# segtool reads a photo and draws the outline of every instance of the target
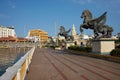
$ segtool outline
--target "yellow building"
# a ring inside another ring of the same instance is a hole
[[[31,30],[29,31],[29,35],[30,37],[39,36],[40,38],[40,42],[43,43],[47,42],[48,40],[48,33],[45,31],[37,29],[33,30]]]

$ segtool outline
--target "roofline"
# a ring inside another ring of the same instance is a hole
[[[14,29],[14,27],[9,27],[0,25],[1,28],[5,28]]]

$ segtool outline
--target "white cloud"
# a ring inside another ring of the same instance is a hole
[[[93,1],[91,0],[87,0],[88,3],[91,3]]]
[[[16,6],[15,5],[11,5],[11,8],[15,8]]]
[[[9,19],[10,17],[10,16],[3,14],[0,13],[0,18],[5,19]]]
[[[9,1],[8,2],[8,7],[9,5],[12,9],[16,8],[15,3],[11,0]]]
[[[93,3],[92,2],[92,0],[71,0],[74,2],[82,5],[87,4]]]

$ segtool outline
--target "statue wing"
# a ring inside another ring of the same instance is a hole
[[[91,22],[98,22],[96,23],[100,24],[98,23],[105,24],[106,20],[106,16],[107,12],[104,12],[101,16],[90,21]]]
[[[68,31],[65,32],[68,33],[72,30],[70,28]]]

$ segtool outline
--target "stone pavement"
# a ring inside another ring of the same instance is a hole
[[[26,76],[25,80],[120,80],[120,64],[112,62],[110,62],[94,58],[82,56],[77,55],[67,54],[67,52],[60,51],[49,49],[43,48],[39,49],[40,48],[36,49],[34,54],[33,57],[31,65],[30,63],[29,71]]]

